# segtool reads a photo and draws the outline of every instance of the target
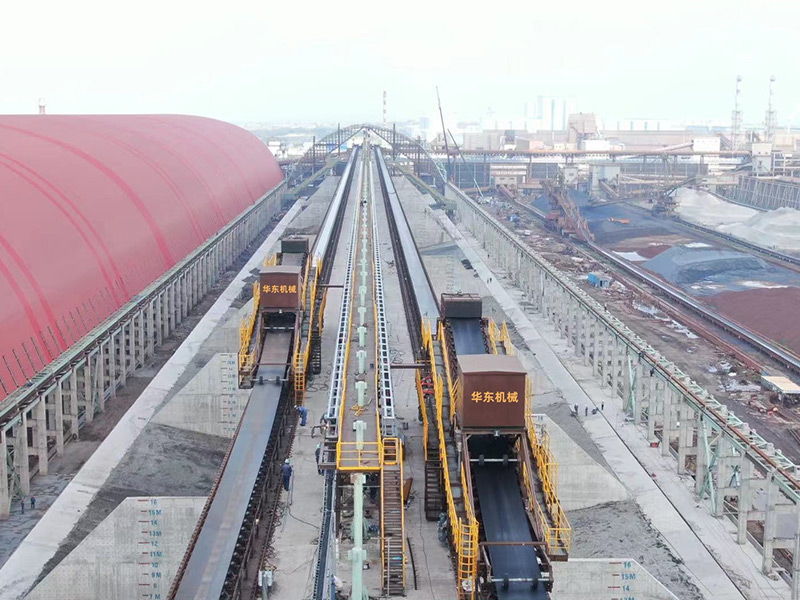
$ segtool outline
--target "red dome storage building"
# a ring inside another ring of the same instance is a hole
[[[0,379],[0,401],[24,382],[283,180],[282,171],[265,144],[249,132],[223,122],[199,117],[164,115],[104,116],[0,116]]]

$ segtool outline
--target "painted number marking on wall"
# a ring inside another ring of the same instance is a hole
[[[159,538],[162,538],[161,519],[164,510],[160,507],[158,498],[138,499],[137,512],[137,524],[139,528],[139,537],[138,544],[140,549],[138,585],[140,598],[150,600],[162,600],[162,569],[163,552],[160,548]]]

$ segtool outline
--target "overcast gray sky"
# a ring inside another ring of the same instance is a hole
[[[763,121],[769,75],[776,75],[776,102],[782,124],[793,113],[800,122],[799,2],[783,0],[759,3],[738,0],[592,1],[439,2],[435,0],[363,1],[147,0],[123,3],[110,0],[5,0],[0,13],[0,113],[36,112],[37,99],[45,96],[50,113],[95,113],[168,112],[204,115],[233,121],[338,120],[345,122],[380,119],[382,89],[389,91],[389,119],[413,118],[436,110],[434,85],[439,84],[446,110],[464,116],[481,116],[489,106],[501,113],[521,112],[522,103],[539,95],[575,96],[580,109],[611,117],[729,119],[736,73],[742,75],[744,121]]]

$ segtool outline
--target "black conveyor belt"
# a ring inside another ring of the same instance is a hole
[[[270,437],[281,393],[282,385],[273,383],[276,377],[284,378],[286,365],[260,365],[255,378],[264,377],[264,383],[255,385],[241,420],[240,427],[214,497],[174,597],[177,600],[219,600],[243,520]],[[264,345],[260,362],[278,363],[287,361],[292,341],[292,332],[268,332]]]
[[[481,517],[487,541],[520,542],[531,542],[532,538],[516,472],[512,466],[507,467],[494,463],[482,467],[475,464],[472,469],[476,479],[481,511]],[[504,577],[513,578],[541,578],[541,572],[533,546],[490,546],[488,548],[493,577],[500,580]],[[504,591],[501,580],[495,582],[498,600],[524,600],[547,599],[547,594],[544,585],[540,583],[534,592],[531,583],[510,583],[508,589]]]
[[[391,213],[398,234],[400,245],[399,251],[403,254],[409,278],[412,283],[420,317],[426,317],[432,321],[439,317],[438,303],[426,271],[412,232],[407,220],[390,174],[386,166],[384,158],[379,148],[375,148],[377,163],[386,187]],[[395,248],[395,253],[399,249]]]
[[[472,318],[468,319],[449,318],[448,322],[450,326],[457,356],[465,355],[480,354],[486,353],[482,328],[480,319]]]

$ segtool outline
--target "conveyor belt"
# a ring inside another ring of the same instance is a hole
[[[381,182],[387,196],[391,213],[390,218],[395,227],[399,241],[408,276],[411,281],[420,317],[426,317],[431,320],[435,320],[439,315],[438,304],[413,236],[396,191],[394,184],[386,166],[383,155],[376,147],[376,155]]]
[[[232,448],[209,509],[174,597],[177,600],[219,600],[243,520],[271,434],[282,387],[273,383],[276,377],[284,378],[287,368],[285,364],[269,364],[258,367],[256,378],[263,377],[264,383],[255,385],[244,413]],[[271,363],[286,363],[291,348],[292,331],[268,332],[265,340],[260,362]]]
[[[281,259],[281,265],[286,266],[294,266],[303,267],[303,261],[305,257],[305,253],[283,253]]]
[[[487,353],[480,319],[472,318],[468,319],[449,318],[448,322],[450,326],[457,356]]]
[[[351,175],[360,147],[354,147],[352,151],[334,196],[324,218],[322,226],[317,237],[313,251],[314,262],[327,258],[328,249],[334,235],[334,230],[343,200],[346,202],[345,191],[349,191],[349,187],[347,183],[350,179]]]
[[[476,465],[471,468],[476,480],[481,510],[481,518],[487,542],[531,542],[532,538],[521,494],[516,472],[513,466],[504,467],[496,463],[480,467]],[[502,578],[541,578],[541,572],[533,546],[496,546],[488,545],[488,549],[498,600],[523,600],[546,599],[547,594],[543,583],[534,591],[531,583],[518,582],[509,584],[508,589],[503,590]]]

